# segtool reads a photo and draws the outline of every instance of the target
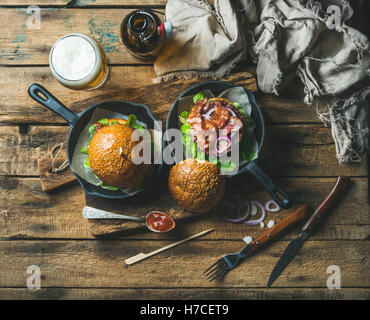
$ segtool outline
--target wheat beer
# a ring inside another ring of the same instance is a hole
[[[55,78],[63,85],[71,89],[78,90],[89,90],[97,88],[102,85],[107,78],[109,70],[107,64],[107,58],[103,48],[100,43],[91,37],[83,34],[74,33],[63,36],[55,43],[51,50],[49,58],[49,62],[51,70]]]

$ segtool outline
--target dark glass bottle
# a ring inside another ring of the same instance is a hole
[[[172,31],[171,24],[162,21],[155,12],[149,9],[142,9],[129,13],[124,19],[121,24],[121,37],[122,41],[128,50],[130,54],[137,58],[145,60],[153,60],[162,50],[165,42],[164,39],[172,37]]]

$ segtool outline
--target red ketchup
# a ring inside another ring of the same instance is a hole
[[[146,220],[147,226],[151,229],[158,232],[166,232],[174,228],[175,224],[173,219],[167,215],[163,213],[157,211],[153,211],[147,215]]]

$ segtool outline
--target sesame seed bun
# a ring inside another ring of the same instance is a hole
[[[180,162],[171,168],[168,182],[170,193],[180,206],[189,211],[202,213],[208,211],[213,207],[217,205],[224,195],[226,181],[225,177],[220,175],[220,171],[219,167],[207,161],[199,161],[195,159],[187,159]]]
[[[131,141],[131,136],[134,130],[133,128],[124,124],[120,122],[100,128],[94,135],[88,147],[88,155],[91,168],[95,174],[104,184],[120,188],[128,188],[136,186],[144,180],[150,169],[150,164],[143,164],[137,165],[132,162],[131,154],[133,149],[139,142],[137,141]],[[113,120],[121,120],[119,119],[111,119],[109,123]]]

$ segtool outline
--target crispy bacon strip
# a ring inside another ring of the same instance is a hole
[[[239,132],[239,141],[242,137],[243,121],[243,117],[233,105],[226,100],[222,99],[207,99],[198,100],[191,110],[186,122],[191,125],[191,133],[193,141],[197,143],[199,149],[207,153],[210,153],[210,144],[214,143],[218,136],[220,130],[224,128],[229,136],[236,131]],[[225,151],[229,153],[231,146]]]

